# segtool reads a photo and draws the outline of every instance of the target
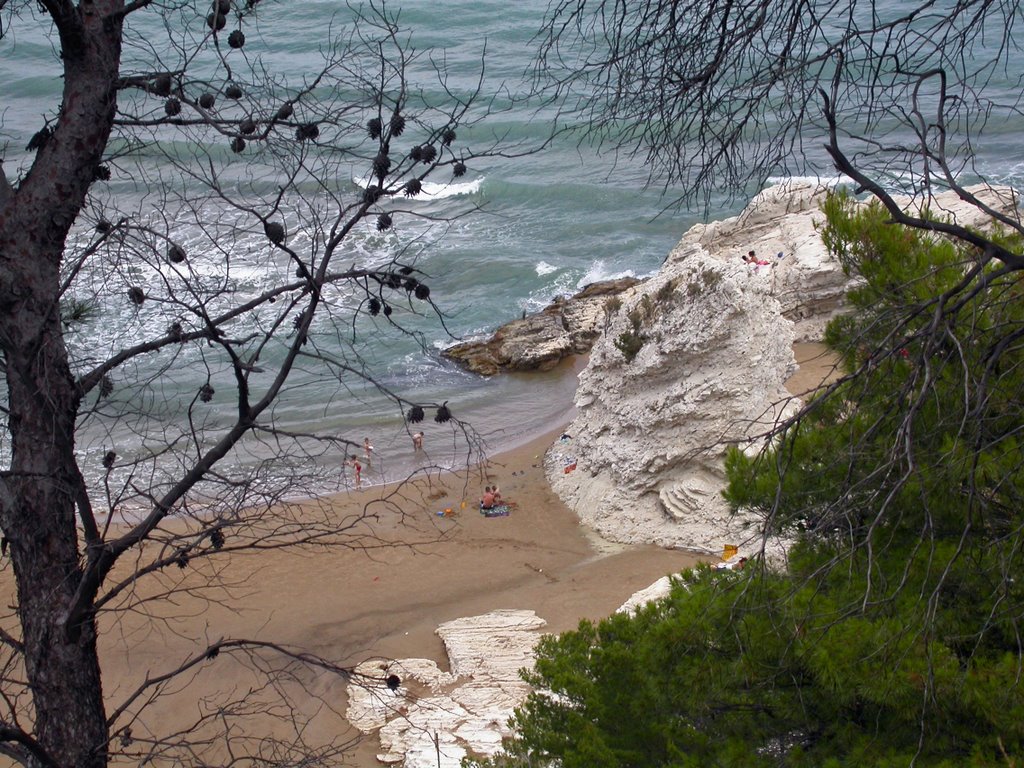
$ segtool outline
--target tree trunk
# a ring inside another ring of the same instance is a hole
[[[82,576],[75,508],[79,480],[74,453],[74,429],[79,400],[61,333],[57,260],[32,241],[41,224],[33,221],[3,239],[3,253],[36,268],[21,270],[21,280],[13,286],[21,298],[4,307],[0,322],[6,360],[12,459],[2,518],[16,577],[25,666],[35,708],[35,735],[42,746],[60,766],[104,766],[106,728],[92,615],[79,631],[69,632],[66,618]]]
[[[115,108],[121,32],[120,0],[95,0],[78,10],[71,4],[46,4],[60,35],[65,71],[61,109],[56,126],[24,179],[0,200],[0,346],[5,356],[12,463],[4,478],[4,492],[0,498],[0,524],[8,541],[16,579],[26,674],[34,707],[34,736],[39,746],[55,765],[79,768],[99,768],[107,763],[107,732],[93,614],[72,628],[66,620],[83,575],[75,503],[82,489],[74,452],[74,433],[80,398],[71,370],[60,317],[61,282],[60,271],[67,235],[80,211],[109,137]]]
[[[9,480],[11,509],[4,509],[4,530],[9,540],[17,587],[25,666],[35,708],[35,734],[41,745],[60,766],[104,766],[106,728],[92,616],[76,639],[70,636],[65,619],[82,576],[75,513],[76,479],[73,432],[78,403],[56,310],[56,272],[38,252],[32,261],[40,265],[26,286],[29,299],[17,305],[14,322],[4,316],[2,324],[5,340],[18,339],[18,346],[6,349],[10,431],[12,435],[12,464]],[[32,300],[41,294],[49,300]]]
[[[15,507],[9,516],[18,522],[6,526],[17,583],[19,616],[23,632],[25,667],[35,706],[35,734],[42,747],[60,766],[97,767],[105,765],[107,733],[93,618],[91,614],[75,636],[67,630],[66,617],[81,577],[73,503],[74,463],[69,436],[50,425],[68,422],[67,415],[44,424],[47,417],[56,416],[54,408],[35,408],[29,421],[24,415],[42,400],[42,386],[28,404],[21,402],[10,410],[12,422],[17,418],[22,439],[17,441],[18,458],[12,473]],[[9,394],[12,404],[28,393],[16,394],[13,385]],[[55,402],[54,388],[50,382],[44,392]],[[49,368],[54,361],[43,362],[38,368]],[[42,469],[35,477],[34,466]]]

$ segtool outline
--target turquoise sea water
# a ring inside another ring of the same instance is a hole
[[[446,224],[396,221],[396,229],[383,238],[368,227],[356,233],[351,242],[352,262],[370,264],[406,247],[417,254],[417,266],[430,276],[431,294],[446,315],[447,334],[438,322],[420,322],[428,354],[406,337],[379,334],[363,352],[378,379],[408,399],[448,403],[455,415],[473,424],[491,452],[512,446],[566,419],[574,383],[571,372],[481,379],[446,364],[436,352],[455,340],[489,333],[500,323],[544,306],[555,295],[573,292],[589,282],[622,275],[644,276],[654,271],[687,228],[704,217],[702,213],[663,209],[678,191],[645,188],[647,174],[641,162],[609,156],[567,137],[526,158],[490,159],[473,165],[464,180],[439,188],[422,209],[443,217],[479,205],[480,211]],[[548,3],[542,0],[512,3],[483,0],[408,0],[388,5],[409,32],[411,45],[441,62],[454,90],[473,87],[484,63],[483,91],[526,92],[525,74],[534,58],[533,39]],[[415,463],[405,425],[394,404],[359,386],[345,391],[310,374],[307,384],[290,393],[274,412],[278,425],[297,431],[316,428],[360,442],[369,435],[383,461],[365,476],[371,483],[404,475]],[[22,149],[58,101],[60,85],[51,43],[32,3],[0,44],[0,141],[6,142],[5,167],[9,174],[26,161]],[[250,34],[249,53],[260,52],[277,73],[295,80],[318,68],[326,28],[342,29],[348,12],[337,2],[302,1],[260,5],[260,34]],[[166,317],[143,318],[120,302],[102,307],[102,314],[75,342],[101,353],[166,326]],[[999,124],[986,135],[978,166],[994,180],[1022,185],[1024,160],[1019,124]],[[184,416],[176,403],[191,399],[207,372],[180,360],[163,388],[167,404],[139,403],[144,418],[171,422]],[[486,129],[532,145],[541,143],[551,126],[526,102],[485,124]],[[452,465],[465,460],[466,451],[449,426],[433,424],[428,413],[424,427],[431,461]],[[85,424],[79,448],[85,453],[101,454],[115,441],[120,451],[143,450],[147,444],[135,431],[119,433]],[[259,290],[262,265],[241,258],[234,263],[239,290]],[[712,218],[736,214],[742,203],[724,199],[712,204]],[[134,180],[114,177],[109,188],[129,195],[142,194]],[[229,459],[245,465],[266,457],[257,447]],[[328,469],[339,466],[340,451],[327,451],[317,459]],[[413,75],[430,82],[427,57],[413,66]],[[327,472],[324,487],[344,487],[344,480]],[[216,420],[218,407],[228,414],[231,403],[211,403],[211,419]],[[215,273],[217,254],[209,254],[208,268]],[[356,190],[358,177],[338,181]],[[144,55],[145,49],[129,49],[128,56]],[[176,235],[188,242],[188,231]]]

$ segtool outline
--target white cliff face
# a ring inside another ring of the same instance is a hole
[[[568,430],[571,440],[559,442],[548,456],[549,477],[556,491],[602,536],[624,542],[650,542],[708,552],[721,552],[724,541],[738,544],[757,534],[756,521],[731,517],[720,493],[725,481],[721,460],[730,441],[760,445],[756,438],[771,428],[786,408],[784,383],[795,369],[793,323],[782,315],[782,308],[772,291],[772,267],[750,268],[737,257],[727,262],[710,255],[698,244],[682,243],[656,277],[651,278],[614,313],[580,380],[575,401],[579,414]],[[645,338],[632,360],[623,355],[623,334]],[[630,316],[641,318],[637,328]]]
[[[669,262],[683,254],[685,245],[700,245],[711,256],[724,263],[740,263],[741,256],[753,249],[758,259],[770,262],[772,267],[758,267],[756,271],[770,284],[771,293],[780,304],[781,314],[794,323],[794,342],[819,341],[828,321],[843,310],[844,298],[850,282],[838,262],[828,256],[817,230],[826,219],[819,209],[829,188],[816,183],[790,181],[764,190],[754,197],[738,216],[692,227],[669,257]]]
[[[743,514],[733,516],[721,495],[724,484],[723,458],[729,444],[752,452],[764,445],[758,437],[799,404],[783,387],[795,370],[792,343],[820,339],[826,323],[844,308],[844,297],[852,282],[826,250],[817,231],[825,219],[818,208],[827,191],[823,187],[793,182],[760,192],[738,217],[691,228],[669,256],[658,274],[623,295],[621,307],[610,313],[575,395],[578,415],[566,432],[572,437],[556,443],[545,459],[551,485],[584,522],[610,541],[647,542],[719,555],[727,543],[758,552],[762,546],[759,521]],[[931,207],[968,226],[983,227],[987,217],[975,207],[944,194]],[[992,207],[1012,211],[1013,198],[1004,191],[986,196]],[[740,258],[750,250],[768,264],[748,265]],[[763,542],[773,556],[785,550],[785,542]]]

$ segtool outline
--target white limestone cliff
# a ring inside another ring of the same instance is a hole
[[[693,226],[685,235],[667,259],[667,264],[682,258],[685,245],[700,246],[711,257],[725,264],[741,264],[741,256],[752,250],[760,260],[768,261],[772,266],[752,269],[768,286],[772,295],[779,303],[782,316],[794,323],[793,341],[819,341],[826,323],[841,310],[849,282],[838,263],[827,255],[817,229],[825,221],[820,206],[830,187],[816,182],[793,180],[767,188],[754,197],[738,216]]]
[[[546,455],[546,471],[554,489],[585,523],[613,542],[648,542],[719,555],[726,543],[754,552],[762,548],[760,522],[749,515],[731,515],[721,493],[724,486],[723,457],[729,444],[755,451],[764,443],[758,439],[779,418],[799,405],[783,386],[795,370],[793,342],[819,339],[827,322],[842,310],[851,281],[821,243],[818,228],[825,218],[818,208],[827,188],[806,182],[794,181],[764,190],[736,217],[689,229],[657,274],[621,296],[621,307],[610,312],[580,381],[575,400],[578,414],[566,432],[572,437],[558,442]],[[984,226],[986,215],[951,195],[942,195],[931,206],[967,226]],[[1013,211],[1015,197],[977,189],[994,207]],[[769,264],[750,266],[740,258],[750,250]],[[771,554],[784,552],[785,542],[766,542]],[[622,350],[642,336],[634,358]]]
[[[547,457],[548,478],[561,497],[601,536],[626,543],[650,542],[708,552],[721,552],[724,542],[739,544],[758,535],[757,520],[731,517],[720,493],[724,483],[722,460],[727,444],[753,440],[770,429],[787,407],[783,384],[795,369],[793,323],[782,316],[782,307],[772,292],[771,273],[754,271],[737,258],[730,264],[711,256],[698,245],[683,243],[662,269],[616,312],[580,378],[575,401],[579,414],[567,431],[572,439],[558,443]],[[631,361],[614,343],[624,333],[647,337]],[[641,313],[640,328],[634,331],[629,314]]]

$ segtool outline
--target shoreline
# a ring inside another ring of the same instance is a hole
[[[587,611],[569,619],[555,615],[546,617],[537,605],[528,605],[522,599],[538,585],[548,586],[559,583],[565,574],[574,574],[603,560],[619,558],[630,573],[623,575],[622,599],[611,597],[614,587],[606,590],[611,612],[636,590],[650,584],[632,575],[645,570],[631,560],[643,555],[651,560],[679,560],[681,569],[706,558],[695,552],[648,545],[625,545],[605,541],[580,523],[574,512],[563,504],[548,484],[543,467],[544,454],[568,425],[568,420],[519,445],[495,454],[477,466],[435,472],[408,482],[418,490],[407,496],[413,530],[437,532],[437,541],[420,547],[409,561],[421,565],[415,586],[395,574],[398,563],[384,557],[372,582],[379,585],[384,573],[402,585],[403,600],[392,602],[391,609],[399,613],[415,612],[411,603],[418,600],[418,607],[431,606],[431,616],[424,625],[417,622],[418,639],[411,629],[401,628],[402,634],[386,633],[375,640],[373,648],[381,656],[400,659],[414,644],[432,645],[436,652],[426,655],[445,669],[448,661],[434,630],[442,622],[499,608],[532,608],[560,630],[574,628],[580,618],[603,618],[605,610]],[[465,545],[490,550],[497,560],[522,559],[515,572],[503,572],[477,565],[479,553],[460,553],[460,566],[477,569],[475,584],[451,590],[451,603],[446,597],[444,569],[453,553],[445,550]],[[509,517],[487,518],[480,514],[476,503],[484,484],[500,485],[503,497],[516,503]],[[396,485],[390,484],[341,494],[342,499],[332,498],[332,504],[375,501]],[[447,507],[454,511],[452,517],[442,517],[438,513]],[[541,604],[548,602],[550,595],[535,595]],[[577,594],[581,609],[587,603]]]
[[[491,453],[484,453],[474,466],[491,463],[501,464],[501,456],[534,442],[538,437],[561,429],[553,424],[565,426],[571,422],[577,413],[572,399],[576,389],[575,382],[589,361],[589,354],[568,356],[549,371],[528,373],[518,372],[500,374],[506,377],[535,378],[542,386],[550,386],[556,399],[568,396],[567,403],[549,415],[545,423],[529,424],[519,431],[512,431],[510,426],[489,427],[472,424],[474,440],[480,440],[480,446],[486,451],[500,443],[501,447]],[[317,498],[391,487],[406,481],[413,473],[422,472],[434,475],[447,472],[460,473],[467,471],[467,465],[454,461],[455,454],[466,455],[466,446],[455,452],[449,450],[435,461],[431,456],[431,449],[437,454],[437,437],[427,434],[422,455],[400,449],[397,453],[398,469],[389,465],[386,469],[387,476],[381,481],[371,463],[369,475],[364,461],[362,489],[351,487],[351,472],[347,469],[341,474],[344,487],[318,495]],[[427,421],[417,424],[406,424],[409,432],[423,431]],[[381,464],[386,458],[376,451],[374,462]],[[357,451],[357,456],[362,458],[362,453]],[[295,501],[313,500],[309,498]]]
[[[374,548],[277,550],[231,555],[223,578],[230,580],[228,592],[209,602],[197,594],[182,593],[175,604],[161,603],[162,620],[152,621],[137,611],[101,615],[100,649],[108,711],[113,711],[140,682],[174,668],[215,641],[226,638],[254,637],[316,654],[348,668],[368,659],[427,658],[446,671],[450,663],[436,628],[443,622],[500,609],[530,609],[547,622],[544,631],[555,633],[575,628],[581,619],[599,619],[612,613],[630,596],[665,575],[694,565],[699,559],[687,552],[643,545],[598,552],[590,535],[550,488],[543,470],[543,454],[565,428],[562,423],[517,446],[494,454],[483,463],[454,472],[433,470],[400,489],[401,515],[382,514],[374,526]],[[225,656],[206,663],[179,695],[158,703],[131,727],[136,734],[175,727],[198,702],[252,686],[250,674]],[[341,676],[302,672],[301,700],[312,719],[305,734],[319,744],[358,736],[345,719],[348,680]],[[340,520],[395,491],[390,485],[373,487],[312,500]],[[198,564],[185,570],[174,568],[153,576],[143,591],[156,594],[169,581],[186,588],[209,581],[210,570]],[[504,497],[518,503],[508,517],[484,518],[475,506],[484,484],[499,483]],[[360,768],[377,768],[378,737],[371,734],[361,737],[345,763]],[[286,722],[254,723],[255,732],[287,730]],[[448,505],[456,511],[450,518],[435,514]],[[293,504],[289,514],[301,514],[305,504]],[[9,576],[2,587],[12,589]]]
[[[446,671],[450,664],[436,629],[443,622],[500,609],[530,609],[547,622],[543,632],[556,633],[575,628],[581,619],[601,619],[661,577],[709,559],[684,550],[645,545],[602,545],[555,493],[544,474],[543,458],[572,419],[569,415],[556,426],[486,458],[481,464],[450,471],[433,468],[401,488],[399,515],[382,515],[375,525],[374,548],[309,548],[228,555],[225,590],[213,600],[183,592],[174,604],[160,603],[158,620],[137,611],[101,614],[100,648],[105,693],[111,713],[141,681],[174,668],[218,639],[251,637],[309,651],[348,668],[368,659],[427,658]],[[220,659],[206,663],[179,695],[157,703],[132,729],[139,734],[175,727],[198,702],[251,686],[250,675],[238,664]],[[348,680],[343,677],[305,672],[300,694],[311,719],[306,736],[319,743],[358,736],[345,719]],[[394,484],[328,495],[306,502],[328,510],[339,520],[364,513],[369,503],[396,491]],[[186,588],[209,581],[210,570],[197,566],[154,574],[142,591],[157,593],[169,583]],[[484,518],[475,507],[483,485],[496,482],[516,506],[508,517]],[[378,768],[376,733],[361,737],[345,763],[360,768]],[[255,732],[287,730],[287,724],[276,720],[254,724]],[[0,586],[8,596],[14,589],[8,568],[0,573]],[[586,362],[578,357],[566,366],[565,375],[575,374]],[[305,504],[292,503],[288,514],[301,514]],[[456,511],[450,518],[436,515],[447,506]]]

